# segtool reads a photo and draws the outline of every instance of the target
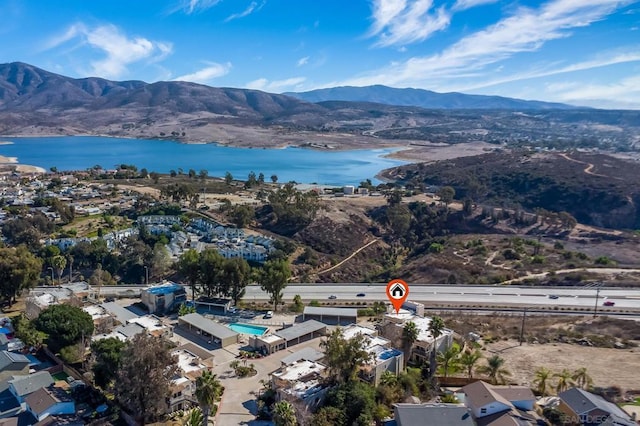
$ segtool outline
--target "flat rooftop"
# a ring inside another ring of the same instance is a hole
[[[326,366],[315,362],[304,360],[299,360],[298,362],[289,365],[283,368],[282,371],[278,371],[271,374],[279,379],[289,381],[296,381],[315,373],[319,374],[326,370]]]

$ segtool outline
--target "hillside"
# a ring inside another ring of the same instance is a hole
[[[346,86],[322,89],[305,92],[287,92],[283,94],[309,102],[341,101],[377,103],[400,106],[412,106],[430,109],[494,109],[527,110],[572,109],[579,108],[574,106],[558,103],[525,100],[496,96],[474,95],[453,92],[449,93],[439,93],[427,90],[410,88],[394,88],[381,85],[360,87]]]
[[[617,150],[633,149],[640,135],[640,112],[579,109],[555,109],[548,105],[515,100],[493,103],[485,99],[452,93],[452,99],[476,99],[472,101],[435,104],[439,109],[427,109],[416,106],[389,105],[401,100],[385,88],[369,102],[328,101],[311,103],[288,96],[244,89],[211,87],[187,82],[158,82],[150,84],[140,81],[115,82],[99,78],[74,79],[46,71],[24,63],[0,64],[0,134],[26,136],[71,135],[104,135],[135,138],[166,138],[188,142],[215,142],[237,146],[260,147],[309,146],[321,149],[344,149],[420,145],[426,143],[451,144],[482,142],[494,144],[550,146],[560,148],[589,146]],[[536,111],[525,113],[521,110],[536,107]],[[452,107],[465,109],[442,109]]]
[[[533,153],[526,151],[496,152],[478,156],[438,162],[428,165],[423,164],[402,166],[390,172],[388,177],[397,177],[402,183],[416,185],[451,185],[456,191],[456,197],[460,199],[469,197],[475,201],[496,206],[521,207],[530,210],[540,208],[555,212],[568,212],[580,222],[591,225],[620,229],[637,229],[640,225],[640,189],[640,166],[635,162],[601,154],[572,152],[568,153]]]

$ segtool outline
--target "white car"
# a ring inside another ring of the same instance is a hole
[[[267,311],[267,312],[264,316],[263,318],[265,319],[269,319],[273,317],[273,311]]]

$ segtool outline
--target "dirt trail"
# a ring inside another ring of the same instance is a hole
[[[587,163],[579,160],[574,159],[570,157],[566,154],[564,153],[559,154],[559,155],[569,161],[575,162],[580,164],[587,165],[583,171],[586,175],[587,174],[594,176],[604,177],[609,178],[613,178],[613,177],[601,174],[599,174],[592,172],[592,171],[595,166],[595,165],[591,163]],[[618,179],[620,178],[616,178],[614,179]]]
[[[348,261],[356,255],[361,251],[373,244],[379,241],[379,239],[374,239],[356,250],[350,255],[337,264],[329,268],[322,271],[317,272],[316,274],[319,275],[329,272],[339,267],[343,264]]]

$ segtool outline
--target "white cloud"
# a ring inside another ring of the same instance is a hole
[[[388,46],[406,44],[424,40],[434,33],[448,27],[451,16],[444,6],[432,11],[433,0],[373,0],[373,23],[369,32],[369,36],[378,36],[377,46]]]
[[[146,38],[137,36],[129,37],[113,25],[108,24],[90,28],[82,23],[76,23],[68,28],[63,34],[53,37],[44,44],[44,50],[52,49],[72,40],[79,39],[81,44],[76,45],[75,49],[86,46],[102,51],[106,56],[101,59],[90,62],[91,68],[90,72],[98,76],[108,78],[116,78],[126,74],[128,65],[145,59],[151,62],[157,62],[162,60],[172,53],[173,47],[171,43],[167,42],[152,41]]]
[[[188,15],[204,11],[218,4],[222,0],[182,0],[173,7],[169,13],[175,13],[181,11]]]
[[[271,81],[265,78],[260,78],[256,80],[250,82],[246,84],[246,88],[250,89],[259,90],[275,93],[280,93],[288,90],[292,90],[297,88],[306,81],[306,77],[295,77],[283,80]]]
[[[232,67],[231,63],[220,64],[212,62],[207,62],[208,66],[193,73],[188,74],[172,79],[175,81],[184,81],[198,83],[202,84],[206,84],[214,79],[228,74]]]
[[[297,67],[300,67],[305,65],[308,64],[310,57],[308,56],[307,56],[300,58],[297,62]]]
[[[635,108],[640,108],[640,76],[631,76],[618,81],[606,84],[587,84],[575,85],[571,83],[551,85],[548,89],[552,90],[554,97],[563,102],[589,104],[597,106],[606,107]]]
[[[458,86],[455,90],[464,91],[489,87],[501,84],[555,75],[604,67],[613,65],[640,61],[640,52],[637,48],[626,52],[607,52],[600,54],[597,58],[568,65],[562,66],[557,66],[543,69],[533,70],[523,73],[517,73],[498,79],[492,79],[469,84],[463,87]]]
[[[537,9],[520,7],[513,14],[486,28],[464,37],[440,53],[424,57],[414,57],[404,62],[386,67],[362,76],[354,78],[338,84],[360,86],[374,84],[403,85],[422,85],[426,82],[440,81],[444,79],[455,80],[461,74],[472,72],[484,72],[488,74],[487,66],[509,58],[519,53],[536,51],[549,41],[569,37],[572,29],[584,27],[604,18],[629,1],[619,0],[551,0]],[[388,15],[398,15],[405,7],[404,2],[387,0],[386,5],[394,4],[395,8],[387,7]],[[381,5],[383,1],[377,0],[377,5]]]
[[[483,5],[488,4],[495,3],[499,0],[457,0],[453,7],[453,10],[464,10]]]
[[[265,5],[266,1],[264,1],[260,4],[258,6],[258,2],[252,1],[248,7],[243,11],[239,13],[233,14],[226,18],[224,22],[228,22],[232,20],[242,18],[247,16],[254,12],[258,11]]]

